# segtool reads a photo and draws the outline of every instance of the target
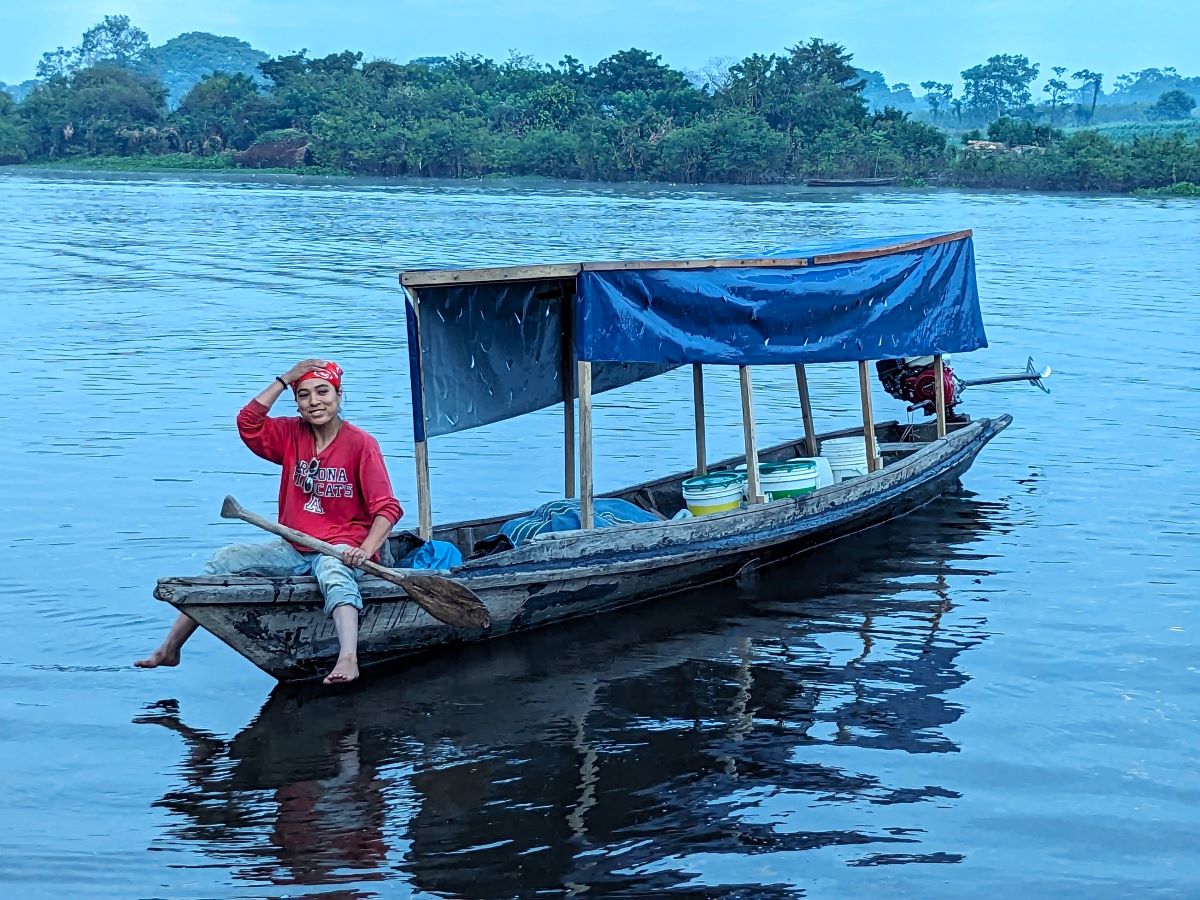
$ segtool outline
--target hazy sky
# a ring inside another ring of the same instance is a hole
[[[204,0],[195,4],[169,0],[0,0],[0,81],[14,83],[32,77],[42,51],[77,44],[83,31],[107,14],[126,14],[158,44],[189,30],[235,36],[272,55],[308,48],[311,56],[351,49],[398,61],[462,51],[503,59],[511,48],[551,63],[568,53],[590,64],[620,49],[636,46],[662,55],[665,62],[683,69],[699,69],[711,58],[775,52],[814,36],[846,45],[859,67],[883,71],[889,83],[957,80],[960,71],[998,53],[1024,53],[1047,70],[1054,65],[1102,70],[1108,84],[1119,74],[1153,66],[1175,66],[1188,75],[1200,74],[1199,14],[1195,0],[1143,0],[1134,3],[1111,0],[818,0],[433,0]]]

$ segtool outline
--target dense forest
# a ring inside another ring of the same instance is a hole
[[[305,52],[272,58],[235,39],[190,32],[157,47],[125,16],[110,16],[84,34],[78,47],[44,53],[35,79],[0,95],[0,164],[65,160],[117,166],[193,167],[268,166],[366,175],[456,177],[531,175],[586,180],[757,183],[792,182],[815,176],[890,176],[963,185],[1114,191],[1165,189],[1187,194],[1200,179],[1200,129],[1193,115],[1200,82],[1170,69],[1151,69],[1118,78],[1108,95],[1100,73],[1056,68],[1035,103],[1032,88],[1041,68],[1021,55],[998,55],[961,73],[961,93],[951,83],[923,82],[919,100],[907,85],[888,86],[881,73],[856,68],[845,47],[815,38],[770,55],[714,62],[701,73],[684,73],[643,49],[622,50],[589,67],[569,56],[550,66],[516,54],[501,62],[464,54],[399,63],[349,52],[310,59]],[[1106,130],[1115,108],[1128,120],[1160,123],[1123,133]]]

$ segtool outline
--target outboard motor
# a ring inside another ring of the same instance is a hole
[[[889,395],[909,403],[909,412],[919,408],[927,415],[934,415],[936,411],[935,386],[936,382],[934,356],[879,360],[876,365],[881,384]],[[954,407],[960,401],[963,390],[969,387],[1014,382],[1027,382],[1046,393],[1051,392],[1045,382],[1053,372],[1049,366],[1040,370],[1035,366],[1033,358],[1028,357],[1025,372],[966,380],[959,379],[948,365],[943,362],[943,375],[947,418],[968,421],[965,415],[955,416]]]
[[[879,360],[876,364],[879,378],[886,392],[895,398],[909,403],[911,408],[920,407],[924,414],[931,415],[936,413],[934,356]],[[952,416],[954,407],[959,401],[959,382],[949,365],[943,364],[943,378],[947,416]]]

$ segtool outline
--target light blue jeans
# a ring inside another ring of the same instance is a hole
[[[363,605],[357,580],[361,573],[346,566],[337,559],[318,553],[301,552],[285,541],[279,540],[270,543],[230,545],[217,551],[205,565],[204,572],[209,575],[246,574],[270,577],[315,576],[324,599],[324,611],[328,616],[337,606],[350,605],[361,612]]]

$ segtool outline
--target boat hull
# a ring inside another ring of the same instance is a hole
[[[806,180],[805,184],[810,187],[874,187],[895,185],[900,179],[896,177],[857,178],[811,178]]]
[[[361,581],[365,607],[360,621],[359,667],[377,666],[446,645],[489,639],[584,616],[590,616],[734,577],[749,565],[767,565],[912,512],[953,487],[983,447],[1012,421],[1008,416],[973,423],[872,474],[805,495],[706,517],[592,531],[562,532],[540,536],[517,549],[466,563],[451,576],[474,591],[489,608],[493,624],[485,632],[454,629],[431,618],[394,585],[369,577]],[[274,678],[294,682],[325,674],[336,659],[338,643],[331,619],[323,614],[321,598],[311,578],[273,579],[245,576],[213,576],[160,581],[154,595],[178,608]]]

